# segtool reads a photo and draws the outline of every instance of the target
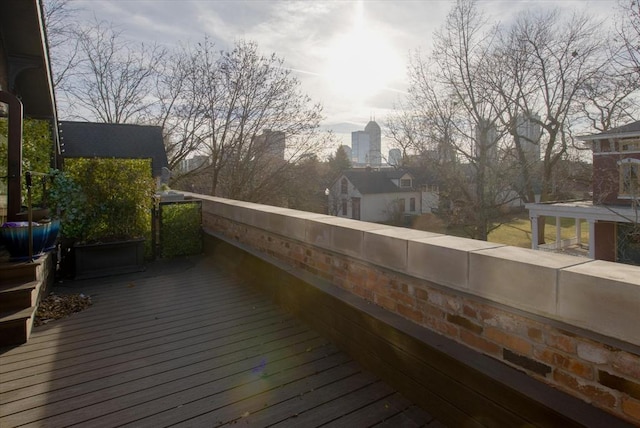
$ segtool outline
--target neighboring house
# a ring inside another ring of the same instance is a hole
[[[397,170],[374,170],[370,168],[345,170],[332,185],[328,193],[328,205],[330,214],[364,221],[378,222],[403,221],[408,216],[419,215],[421,211],[421,191],[415,188],[414,178],[409,172]]]
[[[425,166],[420,167],[407,167],[404,170],[413,176],[413,183],[415,188],[420,190],[421,194],[421,214],[425,214],[435,212],[439,209],[440,200],[439,196],[440,188],[440,182],[437,175],[433,169]]]
[[[43,22],[43,13],[40,0],[1,0],[0,5],[0,116],[8,119],[8,133],[7,140],[0,144],[1,150],[7,150],[7,164],[0,167],[0,181],[6,181],[7,194],[3,194],[4,185],[0,185],[0,218],[6,213],[8,220],[14,220],[21,209],[21,180],[23,176],[21,157],[22,135],[22,123],[23,117],[48,120],[51,124],[53,137],[52,142],[56,156],[52,159],[52,166],[57,166],[59,147],[57,143],[57,120],[49,58]]]
[[[540,216],[552,216],[558,218],[557,237],[553,249],[560,249],[569,245],[580,244],[580,220],[587,220],[589,227],[589,258],[636,264],[640,263],[640,120],[632,123],[597,134],[580,137],[581,140],[591,144],[593,152],[593,178],[592,183],[593,197],[591,201],[539,204],[527,204],[532,220],[536,219]],[[574,218],[576,222],[576,238],[572,240],[560,240],[559,225],[559,218]],[[537,241],[537,230],[533,230],[532,248],[536,249],[541,246]],[[535,229],[538,221],[532,221]]]
[[[162,175],[162,169],[168,167],[168,163],[163,141],[162,128],[157,126],[148,126],[129,124],[97,123],[62,121],[60,124],[62,153],[64,158],[114,158],[137,159],[152,159],[152,171],[154,178],[159,179]]]

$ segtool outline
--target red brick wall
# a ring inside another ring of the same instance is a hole
[[[578,333],[569,327],[502,306],[484,301],[429,282],[352,258],[204,212],[203,217],[204,227],[222,234],[230,239],[250,246],[257,250],[330,281],[334,284],[412,321],[525,372],[531,376],[592,404],[630,422],[640,425],[640,353],[632,346],[613,346]]]
[[[602,154],[593,156],[593,200],[594,204],[604,204],[627,205],[631,203],[629,199],[619,199],[618,195],[620,183],[620,179],[618,161],[625,158],[633,158],[640,159],[640,154],[636,153],[629,153],[627,154]]]

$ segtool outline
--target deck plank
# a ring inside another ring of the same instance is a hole
[[[406,411],[405,418],[419,426],[429,423],[432,418],[425,412],[409,415],[413,405],[371,373],[365,371],[334,345],[242,283],[219,270],[205,257],[180,261],[174,270],[164,265],[158,274],[153,271],[91,281],[76,281],[63,284],[62,292],[80,292],[92,296],[93,306],[85,311],[34,329],[31,340],[23,346],[0,349],[0,427],[117,426],[212,426],[241,423],[264,426],[274,423],[313,426],[331,422],[340,425],[340,418],[351,426],[369,426]],[[378,412],[369,411],[386,400],[394,404]]]

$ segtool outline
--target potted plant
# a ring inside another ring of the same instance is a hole
[[[145,238],[150,234],[151,222],[152,197],[155,190],[155,183],[151,176],[150,160],[128,159],[81,158],[65,160],[65,178],[71,178],[73,185],[59,186],[68,193],[62,206],[57,205],[61,218],[61,231],[63,238],[73,240],[73,244],[68,246],[67,252],[71,253],[76,278],[87,278],[144,270],[144,248]]]
[[[27,205],[22,212],[17,214],[17,221],[5,222],[0,228],[0,242],[4,244],[10,255],[9,261],[22,261],[35,260],[47,251],[54,250],[60,226],[59,219],[50,217],[50,211],[47,207],[47,192],[46,185],[49,175],[44,173],[35,173],[28,171],[25,175],[25,180],[27,199]],[[32,181],[34,175],[42,179],[43,187],[40,194],[40,205],[34,207],[32,203],[33,197],[33,190]]]

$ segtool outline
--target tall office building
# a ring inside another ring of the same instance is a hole
[[[382,162],[381,149],[381,129],[377,123],[372,120],[365,127],[364,131],[358,131],[352,132],[352,166],[380,166]]]
[[[381,154],[381,128],[375,121],[371,120],[365,127],[365,132],[369,135],[370,139],[369,154],[369,162],[371,166],[380,166],[382,157]]]
[[[534,163],[540,160],[540,149],[541,127],[539,123],[540,117],[537,115],[520,115],[517,119],[517,132],[520,138],[520,143],[528,163]]]
[[[479,124],[476,126],[475,135],[474,156],[480,156],[481,150],[484,150],[486,158],[490,162],[496,162],[498,159],[498,134],[495,125],[486,120],[481,120]]]
[[[397,148],[389,149],[388,164],[395,167],[396,166],[401,166],[402,157],[402,153],[400,149]]]
[[[363,166],[369,164],[369,158],[370,138],[369,134],[364,131],[356,131],[352,133],[352,153],[351,158],[352,166]]]
[[[286,143],[285,142],[285,133],[281,131],[272,131],[269,129],[265,129],[262,134],[255,137],[254,143],[262,156],[267,156],[274,159],[284,160],[285,156]]]

